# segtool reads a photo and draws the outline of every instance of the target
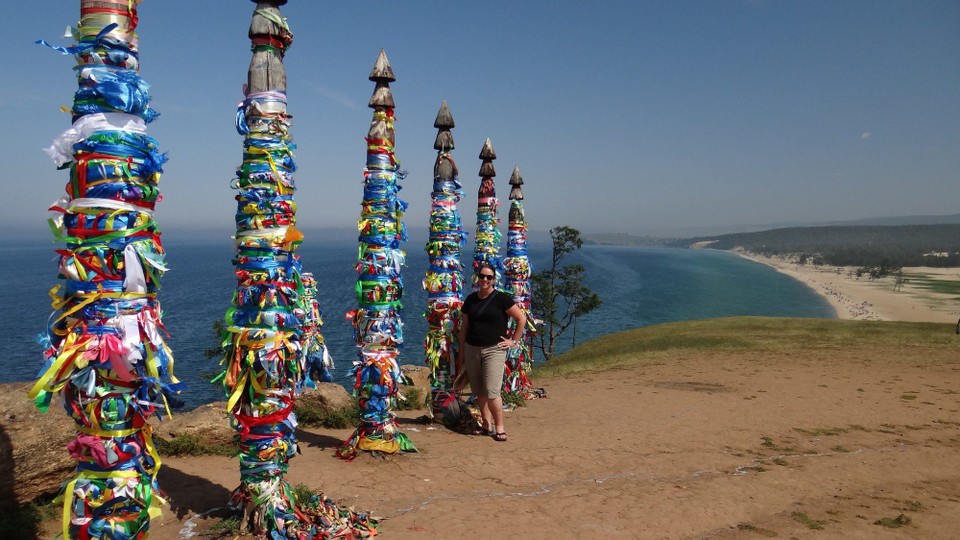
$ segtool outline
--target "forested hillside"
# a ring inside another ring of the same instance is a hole
[[[715,249],[730,250],[739,247],[749,251],[766,255],[806,255],[820,258],[823,264],[842,266],[920,266],[953,267],[960,266],[960,224],[940,224],[935,225],[794,227],[757,232],[693,238],[675,241],[670,244],[677,247],[703,246]]]

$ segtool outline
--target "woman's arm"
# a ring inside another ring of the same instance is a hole
[[[465,340],[469,323],[467,314],[465,312],[461,312],[460,325],[458,337],[459,345],[457,352],[456,364],[457,372],[462,368],[465,348]]]
[[[526,322],[526,316],[520,306],[516,304],[507,309],[506,314],[516,321],[513,337],[509,338],[502,336],[499,345],[502,348],[510,348],[515,346],[521,342]]]
[[[516,323],[514,332],[513,341],[520,341],[522,338],[527,318],[525,314],[519,305],[515,304],[506,311],[507,315],[514,319]]]

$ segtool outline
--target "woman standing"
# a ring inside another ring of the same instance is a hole
[[[472,390],[476,398],[484,426],[474,434],[491,434],[496,441],[507,441],[507,435],[504,428],[501,392],[506,358],[506,350],[519,344],[526,322],[526,316],[509,294],[495,289],[496,273],[491,264],[483,262],[478,267],[478,290],[467,297],[462,306],[462,318],[460,328],[460,364],[465,366]],[[513,318],[516,322],[512,337],[508,337],[508,318]]]

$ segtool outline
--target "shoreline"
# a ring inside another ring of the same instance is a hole
[[[859,320],[955,323],[960,315],[960,303],[955,295],[933,291],[924,287],[920,283],[960,281],[960,268],[906,267],[902,269],[905,280],[897,291],[894,276],[872,279],[867,276],[855,277],[856,267],[850,267],[799,265],[782,257],[770,257],[735,248],[731,253],[760,264],[766,265],[802,283],[827,300],[834,309],[839,320]]]

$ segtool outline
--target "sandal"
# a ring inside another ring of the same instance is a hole
[[[504,432],[498,432],[493,435],[493,439],[496,441],[501,442],[506,442],[507,440],[507,434]]]
[[[487,436],[492,435],[491,431],[489,429],[483,428],[476,428],[471,431],[471,435],[478,436]]]

